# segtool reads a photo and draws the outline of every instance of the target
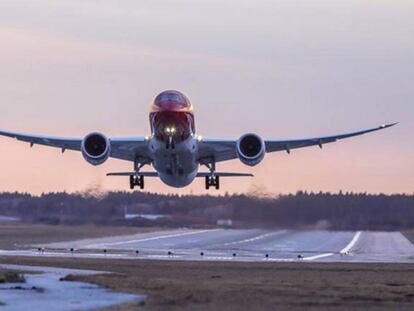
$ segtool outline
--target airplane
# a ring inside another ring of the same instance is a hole
[[[192,183],[194,179],[198,177],[205,178],[205,189],[213,188],[220,189],[220,177],[252,177],[252,174],[243,173],[221,172],[216,171],[216,164],[227,160],[238,159],[247,166],[257,166],[264,158],[266,153],[284,151],[290,154],[292,149],[314,146],[322,148],[324,144],[331,143],[338,140],[360,135],[392,127],[398,123],[388,124],[365,130],[336,135],[301,139],[281,140],[265,139],[254,133],[247,133],[236,139],[220,139],[204,138],[196,133],[193,106],[189,99],[181,92],[174,90],[166,90],[157,95],[151,104],[149,116],[151,135],[143,137],[117,138],[108,137],[98,132],[92,132],[81,138],[65,138],[48,136],[30,135],[14,132],[0,131],[0,135],[27,142],[32,146],[36,144],[60,148],[63,154],[66,150],[80,151],[87,162],[95,166],[103,164],[109,157],[133,162],[133,168],[131,172],[119,172],[106,174],[109,176],[124,176],[129,177],[130,189],[137,187],[144,190],[144,177],[158,177],[169,186],[177,188],[182,188]],[[140,171],[146,164],[154,167],[155,171]],[[198,172],[201,166],[206,166],[209,172]]]

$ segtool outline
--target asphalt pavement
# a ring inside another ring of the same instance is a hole
[[[96,257],[136,259],[185,260],[211,260],[218,261],[227,260],[250,261],[297,261],[380,262],[414,262],[414,245],[410,242],[399,232],[384,232],[316,231],[243,229],[220,229],[202,230],[180,229],[129,235],[50,244],[35,247],[31,250],[13,251],[0,251],[0,255],[20,256],[89,257]]]

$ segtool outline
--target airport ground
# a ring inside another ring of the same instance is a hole
[[[60,227],[19,225],[13,229],[14,225],[0,226],[0,244],[3,248],[13,249],[26,245],[50,242],[64,242],[62,247],[69,247],[74,239],[93,238],[94,243],[109,235],[123,235],[121,239],[105,238],[102,247],[143,247],[153,251],[166,250],[166,246],[179,247],[183,253],[194,251],[199,255],[199,247],[205,247],[208,252],[226,252],[228,248],[240,252],[244,249],[247,261],[211,259],[207,260],[193,260],[195,253],[171,259],[159,255],[160,260],[150,260],[144,256],[137,260],[127,256],[121,259],[109,256],[99,258],[93,249],[89,257],[51,255],[34,253],[30,256],[0,256],[0,264],[8,264],[56,267],[114,272],[110,274],[88,275],[72,275],[66,278],[94,283],[117,291],[148,296],[145,302],[126,304],[104,310],[211,310],[257,310],[282,309],[297,310],[310,309],[341,310],[358,309],[387,310],[394,309],[411,311],[414,307],[414,275],[413,246],[399,233],[361,233],[357,242],[353,232],[311,232],[279,231],[264,233],[259,230],[245,231],[221,231],[171,232],[158,229],[112,228],[109,232],[108,227]],[[251,254],[274,246],[273,254],[283,256],[283,261],[268,261]],[[313,251],[306,254],[310,261],[299,261],[291,257],[289,246],[296,255],[298,249],[309,248]],[[348,244],[355,248],[355,256],[342,256],[336,253]],[[413,241],[414,231],[404,232],[405,236]],[[319,253],[330,251],[333,255],[320,258]],[[375,260],[384,257],[386,262],[361,262]],[[76,242],[80,246],[88,244],[91,240]],[[16,246],[14,233],[20,243]],[[295,241],[293,246],[285,241]]]
[[[414,230],[406,230],[402,232],[406,238],[414,244]]]
[[[51,225],[36,224],[14,223],[0,223],[0,249],[21,249],[34,244],[38,244],[76,240],[88,238],[94,238],[103,237],[111,235],[115,236],[122,235],[132,234],[157,230],[163,230],[159,228],[146,228],[115,226],[103,226],[87,225],[73,226]]]
[[[24,271],[16,271],[12,270],[0,269],[0,284],[7,283],[20,283],[25,282]],[[5,304],[4,303],[0,298],[0,306],[2,306]]]
[[[153,261],[101,259],[8,257],[0,258],[0,262],[13,264],[62,267],[69,268],[110,271],[115,273],[89,276],[71,276],[67,279],[90,282],[122,292],[144,294],[148,297],[145,303],[128,304],[104,310],[134,310],[138,308],[145,310],[279,310],[327,309],[346,310],[354,309],[391,310],[412,310],[414,306],[414,264],[336,263],[279,263],[207,262],[177,261]]]
[[[10,270],[0,269],[0,283],[15,283],[24,282],[24,280],[23,271],[16,271]]]

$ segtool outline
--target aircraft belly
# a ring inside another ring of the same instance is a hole
[[[197,154],[197,145],[193,138],[186,139],[187,140],[175,145],[174,148],[168,147],[165,142],[157,140],[153,141],[151,146],[153,151],[153,160],[154,158],[153,166],[157,171],[162,181],[169,186],[180,188],[189,185],[194,179],[198,171]]]

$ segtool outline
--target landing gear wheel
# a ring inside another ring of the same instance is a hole
[[[131,174],[130,179],[130,189],[133,190],[135,186],[135,176],[132,176]]]
[[[141,175],[139,177],[139,185],[141,190],[144,189],[144,177],[145,176]]]
[[[144,189],[144,176],[142,175],[138,176],[132,175],[130,177],[130,189],[132,190],[137,186],[141,188],[139,189]]]
[[[220,181],[219,176],[206,176],[205,181],[205,186],[207,190],[211,187],[210,186],[214,187],[218,190],[220,187]]]

